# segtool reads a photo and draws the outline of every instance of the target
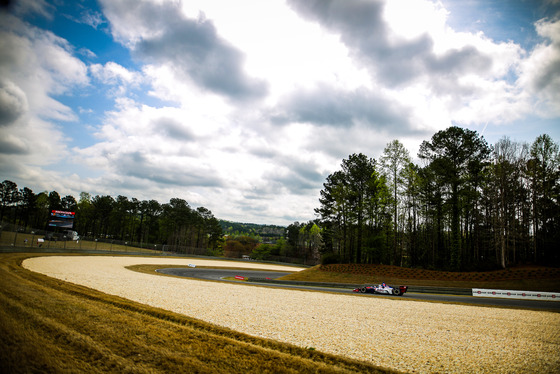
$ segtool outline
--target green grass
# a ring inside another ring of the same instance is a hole
[[[376,367],[369,364],[319,352],[312,348],[305,348],[253,337],[178,314],[141,304],[31,272],[21,267],[22,260],[39,254],[2,253],[0,259],[0,371],[4,373],[96,373],[107,372],[130,373],[356,373],[388,373],[393,371]]]
[[[495,271],[483,272],[451,272],[404,268],[384,265],[346,264],[325,265],[320,265],[282,277],[281,280],[291,280],[317,282],[326,282],[356,284],[377,284],[383,282],[391,284],[444,287],[473,288],[490,288],[516,290],[560,292],[560,268],[534,267],[521,267]]]

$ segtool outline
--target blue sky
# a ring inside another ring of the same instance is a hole
[[[70,1],[18,0],[0,11],[0,177],[37,192],[56,190],[60,194],[78,197],[80,192],[168,202],[171,197],[184,198],[192,207],[205,206],[221,219],[282,225],[313,219],[323,181],[351,154],[361,152],[378,160],[388,142],[399,139],[415,158],[420,143],[451,124],[478,131],[491,145],[506,135],[515,141],[531,143],[539,134],[547,133],[558,143],[560,136],[560,1],[485,0],[285,0],[198,0],[182,1],[130,0]]]

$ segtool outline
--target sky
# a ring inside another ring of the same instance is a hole
[[[514,141],[531,143],[541,134],[549,134],[556,143],[560,140],[560,0],[182,0],[15,0],[2,2],[0,15],[0,178],[37,192],[50,191],[79,198],[80,192],[168,202],[172,197],[186,200],[192,208],[203,206],[221,220],[283,225],[312,220],[326,176],[340,169],[341,161],[358,152],[378,160],[388,143],[398,139],[415,159],[421,142],[452,125],[476,131],[491,144],[506,136]]]

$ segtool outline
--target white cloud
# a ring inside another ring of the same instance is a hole
[[[44,0],[19,0],[17,1],[13,1],[14,8],[14,13],[20,15],[31,14],[35,14],[40,15],[48,19],[52,19],[53,6]]]
[[[113,87],[107,91],[107,95],[111,97],[122,97],[129,93],[130,89],[137,89],[144,82],[144,78],[141,73],[129,70],[119,64],[109,60],[105,65],[97,64],[93,64],[89,66],[89,69],[91,76],[99,81],[103,84],[111,86]]]
[[[85,64],[73,56],[71,48],[67,41],[48,32],[27,25],[15,18],[8,15],[0,16],[5,26],[0,31],[1,39],[0,50],[5,57],[0,63],[0,75],[7,77],[25,92],[29,104],[29,108],[34,115],[59,119],[74,120],[75,118],[70,108],[53,99],[52,95],[59,95],[67,93],[76,86],[83,86],[88,84],[87,70]]]
[[[79,21],[88,25],[96,29],[101,25],[102,25],[107,22],[104,19],[102,14],[96,11],[93,11],[89,9],[87,9],[82,12],[81,17]]]
[[[16,121],[23,114],[28,111],[28,105],[27,98],[23,90],[11,81],[7,80],[0,80],[0,127],[4,125],[9,125]]]
[[[284,94],[302,89],[309,89],[320,83],[329,83],[353,89],[368,84],[369,77],[366,72],[353,64],[347,49],[340,41],[337,35],[326,32],[320,25],[308,22],[291,9],[285,6],[284,1],[270,1],[264,2],[256,0],[238,2],[232,7],[225,7],[223,1],[218,0],[182,2],[183,8],[187,14],[194,15],[201,13],[215,22],[219,35],[244,52],[246,58],[245,67],[255,76],[266,80],[269,84],[267,104],[272,105]],[[243,24],[240,28],[240,19]]]
[[[76,51],[66,40],[7,16],[1,28],[0,52],[0,76],[6,77],[0,85],[0,126],[10,127],[9,136],[3,137],[6,150],[20,158],[30,180],[37,181],[36,160],[56,169],[53,157],[69,156],[65,160],[80,169],[79,173],[51,172],[43,179],[58,187],[62,174],[75,195],[83,189],[94,194],[117,194],[166,202],[172,197],[184,198],[192,205],[204,205],[221,218],[272,223],[311,219],[324,178],[340,167],[340,161],[357,151],[378,158],[387,143],[398,138],[415,155],[419,143],[452,124],[479,127],[487,123],[507,125],[535,112],[544,117],[559,116],[559,21],[542,20],[535,25],[543,41],[528,52],[514,42],[497,42],[480,33],[460,32],[448,26],[449,13],[440,2],[423,0],[349,1],[278,0],[225,2],[221,0],[164,1],[156,0],[102,1],[102,15],[85,11],[90,26],[97,27],[107,18],[112,37],[130,52],[133,63],[116,60],[86,65],[74,55],[96,58],[85,45]],[[96,137],[83,145],[73,145],[71,154],[65,147],[69,142],[60,126],[61,121],[75,121],[79,114],[93,122],[79,123]],[[61,95],[91,95],[92,109],[62,104]],[[31,142],[23,136],[38,131]],[[111,104],[100,109],[99,101]],[[53,11],[43,4],[39,9]]]
[[[542,19],[536,23],[536,29],[539,35],[546,39],[544,42],[537,44],[528,57],[520,64],[519,79],[518,83],[525,92],[536,97],[535,109],[544,117],[560,116],[560,19],[552,20]]]
[[[121,83],[129,85],[137,85],[141,82],[142,78],[140,74],[136,72],[130,71],[124,67],[112,61],[108,61],[105,65],[96,64],[90,65],[89,68],[93,76],[100,80],[105,84],[117,84]]]
[[[446,24],[448,12],[439,2],[435,2],[412,0],[392,0],[386,2],[383,11],[383,17],[394,33],[396,37],[403,37],[410,40],[420,37],[425,34],[436,36],[440,36],[446,32]],[[435,45],[440,45],[439,40]]]
[[[67,139],[53,121],[74,121],[78,118],[72,109],[54,98],[55,95],[68,94],[75,87],[83,86],[88,84],[85,64],[72,55],[72,49],[66,41],[47,31],[38,29],[27,24],[7,13],[1,13],[0,21],[0,76],[4,78],[0,95],[2,118],[0,155],[2,159],[3,171],[10,169],[15,175],[26,176],[33,165],[47,165],[65,158]]]

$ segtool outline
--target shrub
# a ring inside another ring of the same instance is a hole
[[[340,263],[340,257],[338,254],[332,253],[328,253],[324,255],[323,255],[321,260],[321,264],[323,265],[336,264]]]
[[[259,244],[251,253],[251,258],[258,260],[263,260],[267,259],[270,254],[270,253],[273,248],[273,246],[268,244]]]

